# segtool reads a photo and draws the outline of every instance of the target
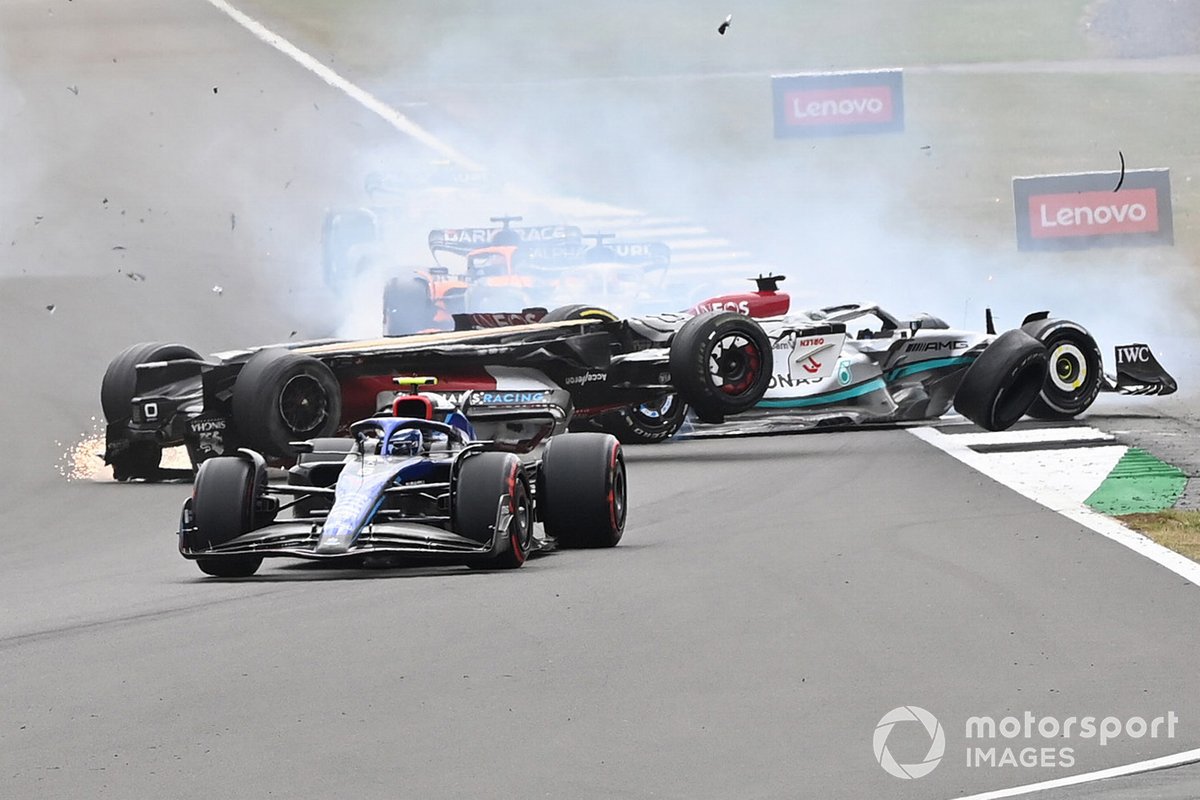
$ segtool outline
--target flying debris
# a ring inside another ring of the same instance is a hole
[[[232,212],[230,213],[231,231],[236,230],[236,215]]]
[[[1118,183],[1114,189],[1114,193],[1120,190],[1124,180],[1126,168],[1124,156],[1122,151],[1118,151],[1120,162],[1120,177]]]
[[[219,296],[223,294],[223,288],[219,285],[214,285],[211,291]]]
[[[45,306],[45,308],[49,313],[53,314],[56,308],[56,304],[49,304]]]
[[[77,85],[73,85],[66,87],[66,88],[75,95],[78,95],[78,90],[79,92]]]
[[[146,280],[145,275],[141,273],[137,272],[122,273],[131,280],[135,282],[141,282]]]
[[[732,16],[730,13],[720,25],[717,30],[720,35],[724,35],[731,25]]]

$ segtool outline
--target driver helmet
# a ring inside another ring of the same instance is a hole
[[[421,452],[423,444],[422,431],[414,429],[402,429],[394,432],[390,438],[388,450],[390,455],[409,457],[416,456]]]

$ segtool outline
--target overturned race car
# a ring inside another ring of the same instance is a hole
[[[498,315],[460,315],[455,322],[464,330],[368,340],[293,343],[222,353],[205,358],[183,345],[158,343],[132,345],[111,361],[101,385],[101,401],[107,423],[105,459],[117,480],[158,478],[162,448],[185,444],[194,467],[212,457],[251,447],[273,463],[290,463],[298,454],[293,442],[331,436],[390,404],[395,376],[435,375],[443,392],[482,392],[500,403],[563,393],[572,418],[603,417],[625,409],[660,406],[673,396],[711,420],[752,408],[766,391],[771,371],[771,345],[759,324],[745,315],[723,312],[698,315],[666,331],[634,320],[618,320],[600,309],[569,305],[532,324]],[[673,415],[627,434],[639,441],[654,441],[673,435],[683,418]],[[623,432],[618,419],[612,432]]]

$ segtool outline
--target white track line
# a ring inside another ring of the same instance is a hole
[[[1030,499],[1124,546],[1164,567],[1195,585],[1200,586],[1200,564],[1156,543],[1112,518],[1097,512],[1081,503],[1064,504],[1060,493],[1052,483],[1025,481],[1011,470],[1002,459],[998,460],[987,454],[978,453],[959,441],[969,435],[946,435],[931,427],[913,427],[907,429],[909,433],[939,449],[978,471]]]
[[[482,167],[405,116],[370,93],[340,75],[318,60],[223,0],[205,0],[210,4],[227,15],[261,41],[287,56],[332,87],[341,91],[349,97],[390,124],[400,132],[410,137],[463,167],[481,171]]]
[[[481,171],[480,166],[391,107],[351,82],[269,29],[223,0],[204,0],[224,13],[260,40],[292,59],[332,87],[341,91],[389,123],[400,132],[413,138],[462,166]],[[1075,513],[1061,513],[1165,566],[1195,584],[1200,585],[1200,565],[1167,550],[1112,520],[1081,506]],[[1174,766],[1200,760],[1200,749],[1177,755],[1043,783],[962,798],[957,800],[997,800],[1060,786],[1067,786]],[[983,456],[962,445],[956,446],[940,443],[953,438],[930,428],[912,428],[910,432],[973,467]],[[579,214],[584,215],[622,217],[635,214],[627,209],[579,200]],[[708,233],[704,228],[685,228],[680,234]]]
[[[1000,790],[954,798],[954,800],[1000,800],[1044,791],[1144,773],[1183,765],[1200,761],[1200,748],[1177,754],[1107,769]]]
[[[966,442],[975,434],[947,435],[931,427],[912,427],[908,432],[1014,491],[1115,542],[1156,563],[1195,585],[1200,586],[1200,564],[1156,543],[1112,518],[1093,510],[1077,500],[1064,501],[1066,493],[1052,481],[1046,482],[1022,480],[1020,465],[1008,460],[972,450]],[[1042,782],[956,798],[953,800],[999,800],[1109,779],[1134,775],[1200,761],[1200,748],[1177,754]]]

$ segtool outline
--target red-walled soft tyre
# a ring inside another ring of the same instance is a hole
[[[627,516],[627,495],[626,472],[621,445],[614,436],[602,433],[571,433],[552,438],[546,448],[542,460],[538,502],[546,532],[565,548],[598,548],[615,546],[622,538]]]
[[[534,512],[531,494],[519,459],[511,453],[488,452],[466,457],[459,470],[455,489],[453,523],[454,531],[460,535],[484,544],[492,541],[502,497],[508,497],[511,516],[505,536],[505,543],[494,557],[469,562],[469,567],[486,569],[515,569],[524,565],[532,545]]]
[[[680,397],[689,404],[700,419],[706,422],[722,422],[726,416],[749,410],[761,400],[770,383],[773,366],[773,355],[769,339],[759,324],[749,317],[731,312],[708,312],[689,319],[674,336],[670,346],[669,361],[671,377]]]
[[[253,464],[246,459],[235,457],[216,457],[207,460],[201,464],[194,483],[192,504],[195,528],[185,544],[192,550],[204,550],[224,544],[252,530],[254,523],[254,505],[260,482]],[[197,565],[204,573],[218,577],[244,577],[254,574],[262,563],[262,556],[233,555],[229,556],[205,556],[197,559]]]

